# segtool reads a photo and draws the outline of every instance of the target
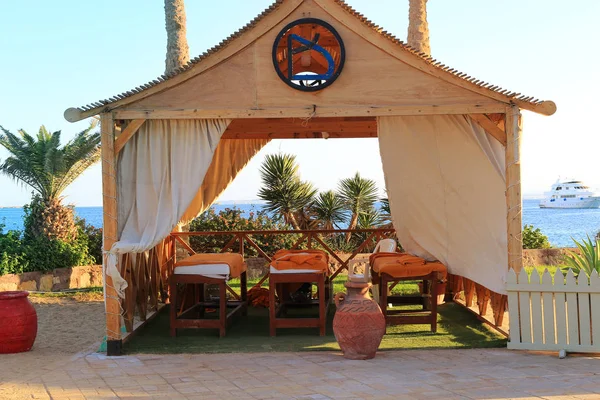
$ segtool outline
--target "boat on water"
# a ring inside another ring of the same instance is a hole
[[[600,196],[593,191],[581,181],[573,180],[565,181],[561,182],[559,179],[552,187],[551,191],[545,193],[545,198],[540,201],[539,208],[571,208],[575,209],[596,208],[600,208]]]

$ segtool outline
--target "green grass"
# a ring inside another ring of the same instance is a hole
[[[392,293],[397,294],[405,294],[414,293],[418,291],[416,281],[405,281],[397,285],[392,291]],[[347,279],[346,275],[339,274],[333,281],[333,293],[345,292],[344,284]],[[239,294],[240,292],[240,283],[239,279],[232,279],[228,284]],[[248,280],[247,285],[248,289],[255,285],[260,280],[257,278]],[[263,288],[269,288],[267,279],[262,285]]]
[[[560,266],[552,265],[540,265],[533,267],[529,266],[523,267],[530,276],[535,268],[536,272],[537,271],[540,277],[547,268],[551,275],[554,275],[555,271],[560,268]]]
[[[89,288],[68,290],[56,292],[30,292],[29,296],[33,297],[52,298],[69,298],[78,296],[82,294],[103,294],[103,287],[91,287]]]
[[[179,329],[177,338],[170,338],[169,333],[169,314],[166,306],[157,317],[145,327],[125,345],[124,350],[127,354],[144,353],[220,353],[243,352],[293,352],[298,351],[339,350],[332,329],[335,306],[331,305],[326,336],[320,337],[316,328],[298,329],[278,329],[276,337],[269,337],[269,325],[268,310],[249,307],[248,316],[239,318],[228,328],[226,337],[219,339],[217,330],[203,329]],[[452,303],[448,303],[438,308],[438,332],[434,334],[429,331],[429,325],[411,325],[389,326],[380,346],[380,350],[419,349],[506,347],[506,339],[480,322],[476,317],[459,305]],[[395,287],[394,292],[406,293],[415,291],[417,287],[413,282]],[[344,291],[343,283],[346,277],[338,277],[334,282],[334,292]],[[239,282],[232,282],[232,287],[239,289]],[[247,286],[251,287],[254,281]]]

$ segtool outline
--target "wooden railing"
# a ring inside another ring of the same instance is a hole
[[[454,301],[475,313],[484,321],[506,336],[508,336],[508,327],[505,323],[505,315],[508,305],[508,300],[507,295],[503,295],[492,291],[481,285],[471,280],[461,276],[448,274],[448,290],[452,293]],[[491,315],[488,314],[491,307]]]
[[[218,250],[225,253],[233,248],[243,256],[249,248],[253,248],[259,256],[270,262],[272,254],[262,248],[253,237],[284,235],[299,236],[290,248],[319,248],[327,252],[333,260],[337,261],[338,267],[332,272],[331,280],[348,268],[350,261],[356,258],[357,254],[371,252],[376,243],[381,239],[395,236],[395,230],[391,228],[378,228],[380,229],[332,230],[298,230],[190,232],[174,232],[150,251],[140,254],[128,254],[121,256],[121,272],[128,284],[122,306],[127,333],[135,330],[139,324],[145,322],[148,315],[157,310],[161,303],[168,302],[168,281],[177,260],[177,244],[191,254],[195,254],[194,249],[186,242],[185,237],[209,236],[228,236],[232,237]],[[507,306],[507,297],[493,292],[470,280],[456,275],[450,275],[448,289],[458,303],[473,311],[473,307],[477,306],[477,314],[486,320],[491,325],[501,331]],[[364,239],[348,254],[336,253],[327,243],[325,239],[328,236],[347,233],[363,235]],[[265,274],[257,284],[262,285],[269,276]],[[490,305],[493,312],[493,317],[487,316]],[[238,296],[230,287],[231,295]],[[138,318],[138,324],[134,320],[135,314]]]
[[[125,298],[121,300],[122,313],[126,332],[132,332],[137,328],[135,318],[138,317],[138,326],[146,321],[149,316],[157,312],[161,304],[168,302],[168,279],[172,271],[175,249],[169,237],[152,249],[143,253],[124,254],[120,258],[121,274],[129,285],[125,290]]]

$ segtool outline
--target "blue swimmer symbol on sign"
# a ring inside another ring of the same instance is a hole
[[[303,18],[290,23],[281,30],[274,42],[272,55],[274,67],[281,80],[294,89],[309,92],[321,90],[332,84],[339,76],[343,68],[345,60],[345,50],[343,42],[340,36],[334,28],[326,22],[315,18]]]
[[[310,75],[310,79],[315,81],[322,80],[328,80],[333,77],[335,69],[335,61],[329,52],[318,44],[320,34],[316,33],[312,41],[295,34],[290,34],[288,37],[288,54],[294,55],[308,51],[316,51],[323,55],[327,61],[328,65],[327,71],[323,74],[318,74]],[[293,57],[288,57],[288,78],[291,80],[301,81],[306,79],[307,75],[293,73]],[[294,40],[302,45],[294,48]]]

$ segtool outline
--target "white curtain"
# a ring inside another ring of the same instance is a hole
[[[114,244],[107,256],[107,274],[112,277],[114,287],[121,297],[127,285],[117,269],[117,254],[137,253],[149,250],[170,234],[187,210],[199,191],[221,137],[231,120],[147,120],[140,129],[127,143],[119,155],[117,166],[119,241]]]
[[[504,147],[466,116],[456,115],[414,116],[380,117],[378,121],[378,133],[383,166],[394,226],[401,244],[407,252],[432,260],[437,259],[446,265],[450,272],[470,279],[497,293],[506,294],[505,277],[508,266],[507,250]]]

